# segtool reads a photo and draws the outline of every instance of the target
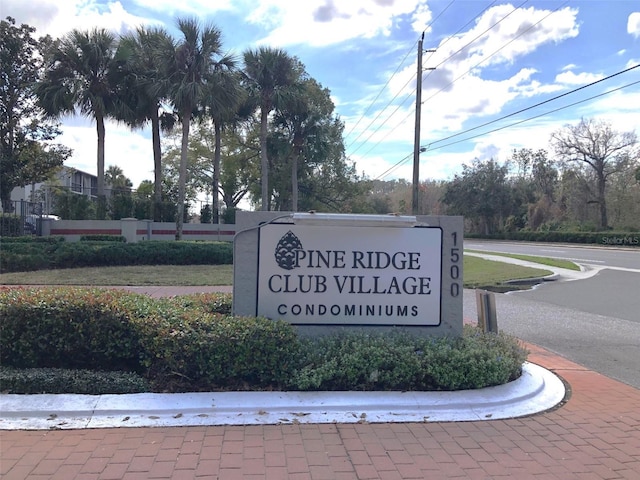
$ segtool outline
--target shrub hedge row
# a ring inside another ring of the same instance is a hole
[[[558,231],[519,231],[517,232],[504,232],[487,235],[465,233],[465,238],[479,238],[497,240],[511,240],[541,242],[556,242],[569,243],[592,244],[607,246],[623,246],[640,247],[640,232],[615,232],[611,231],[599,232],[580,232]]]
[[[7,241],[2,239],[2,255],[0,259],[0,273],[46,269],[130,265],[154,265],[231,264],[233,260],[233,245],[229,242],[197,242],[151,241],[128,244],[116,241],[90,241],[74,242],[52,241]]]
[[[451,390],[482,387],[504,383],[518,377],[527,354],[516,339],[503,335],[484,334],[475,329],[467,329],[461,338],[430,339],[402,333],[379,335],[344,333],[313,339],[298,337],[295,328],[286,322],[230,315],[231,296],[227,294],[200,294],[161,299],[117,290],[66,288],[5,288],[0,288],[0,363],[5,367],[86,370],[99,371],[93,393],[108,393],[112,380],[103,380],[105,371],[127,372],[135,377],[126,377],[122,389],[141,388],[137,377],[148,381],[152,391],[164,392],[240,389],[342,390]],[[48,370],[35,381],[35,389],[72,387],[69,378],[85,378],[72,373],[57,381],[44,381],[57,370]],[[13,390],[29,381],[14,378],[5,372],[0,378],[0,391]]]
[[[0,289],[0,363],[4,366],[19,368],[56,368],[138,372],[151,381],[158,390],[179,389],[186,384],[197,388],[239,388],[248,383],[255,388],[284,385],[290,377],[296,354],[297,338],[293,327],[286,323],[257,318],[234,317],[216,312],[230,310],[230,296],[223,294],[184,296],[180,300],[158,299],[118,290],[65,288],[5,288]]]
[[[17,369],[9,367],[0,367],[0,391],[7,393],[30,394],[54,393],[95,394],[128,394],[149,392],[151,387],[149,382],[141,376],[132,372],[121,372],[86,370],[78,370],[43,368],[23,369]]]
[[[22,231],[22,218],[16,215],[0,213],[0,235],[3,239],[5,238],[9,238],[15,235],[20,235]]]

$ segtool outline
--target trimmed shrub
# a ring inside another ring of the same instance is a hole
[[[33,271],[45,269],[49,268],[49,260],[44,252],[40,252],[28,254],[15,253],[10,251],[6,251],[3,244],[3,251],[0,257],[0,272],[4,273],[11,272]]]
[[[490,333],[484,333],[476,327],[465,326],[463,336],[458,339],[443,339],[432,342],[429,348],[424,349],[424,370],[426,383],[431,384],[442,390],[474,389],[503,384],[520,377],[522,365],[526,359],[528,353],[517,339],[503,333],[496,334]]]
[[[114,242],[126,242],[126,238],[121,235],[97,234],[91,235],[83,235],[80,237],[80,241],[93,241]]]
[[[290,387],[297,390],[412,390],[417,388],[416,375],[420,375],[421,361],[418,353],[422,340],[407,333],[379,334],[345,332],[321,337],[304,339],[301,346],[302,356],[300,366],[291,382]]]
[[[62,242],[58,241],[42,242],[12,242],[5,245],[3,239],[3,254],[1,258],[0,272],[14,272],[38,269],[138,265],[185,265],[200,264],[217,265],[233,263],[233,246],[231,242],[197,242],[151,241],[128,244],[120,241],[102,241]],[[32,255],[34,259],[25,258]]]
[[[448,390],[475,389],[505,383],[518,377],[528,353],[515,338],[505,335],[486,334],[477,328],[466,326],[462,338],[435,338],[415,336],[405,332],[386,334],[372,334],[344,332],[322,338],[304,340],[301,346],[302,356],[300,366],[290,384],[291,389],[308,390]]]
[[[230,311],[230,295],[220,294],[193,295],[168,299],[159,299],[117,290],[65,288],[1,288],[0,293],[0,342],[3,346],[0,356],[2,365],[20,368],[48,367],[53,368],[139,371],[152,382],[157,391],[183,391],[191,389],[264,388],[284,385],[292,374],[298,353],[298,342],[295,330],[290,324],[259,318],[243,318],[213,313]]]
[[[213,314],[230,315],[232,311],[232,295],[224,293],[195,293],[197,294],[192,294],[176,296],[173,298],[173,302],[185,309],[198,309]]]
[[[65,238],[62,236],[48,236],[44,237],[34,236],[22,236],[20,237],[12,237],[2,238],[3,249],[10,244],[19,244],[23,245],[36,244],[54,244],[64,242]]]
[[[142,393],[150,391],[150,385],[148,381],[139,375],[131,372],[110,372],[90,370],[73,370],[46,368],[30,369],[20,369],[0,367],[0,391],[12,394],[59,394],[68,393],[96,395],[109,394],[121,394]]]
[[[162,315],[152,314],[139,324],[142,347],[141,360],[154,384],[156,390],[167,391],[177,391],[223,389],[258,389],[267,387],[274,388],[285,385],[292,374],[298,353],[298,340],[294,328],[288,323],[260,318],[249,318],[207,314],[202,311],[168,307],[162,309]]]
[[[0,357],[2,365],[24,368],[34,367],[75,368],[106,370],[139,370],[138,354],[139,346],[136,329],[132,327],[124,298],[139,298],[143,302],[147,297],[116,290],[61,288],[50,289],[40,288],[5,288],[0,291],[0,342],[2,346]]]
[[[505,383],[518,377],[528,353],[515,338],[502,334],[485,334],[477,328],[466,326],[460,338],[437,338],[417,336],[404,331],[381,334],[343,332],[335,335],[300,339],[290,323],[262,318],[230,316],[231,294],[200,294],[160,299],[118,290],[66,288],[17,288],[1,287],[0,292],[0,363],[7,367],[68,369],[62,371],[52,370],[20,376],[12,370],[3,391],[32,388],[31,393],[51,388],[79,393],[92,388],[85,375],[67,370],[96,370],[96,384],[113,385],[103,370],[138,372],[149,381],[152,391],[247,390],[275,389],[312,390],[451,390],[480,388]],[[133,376],[131,381],[133,390],[141,383]],[[35,375],[32,386],[27,388],[31,375]]]

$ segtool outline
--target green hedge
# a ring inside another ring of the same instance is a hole
[[[141,343],[141,362],[150,377],[165,389],[170,390],[236,389],[273,387],[277,388],[285,386],[291,377],[298,351],[298,342],[294,328],[288,323],[260,318],[224,316],[213,316],[198,310],[187,310],[176,316],[167,315],[168,308],[162,308],[163,315],[152,314],[139,324]]]
[[[87,241],[96,241],[117,242],[126,242],[126,238],[121,235],[97,234],[92,235],[84,235],[80,237],[80,242]]]
[[[461,338],[427,338],[400,331],[393,334],[367,334],[345,333],[317,338],[299,338],[294,327],[285,322],[251,317],[234,317],[230,315],[231,296],[227,294],[201,294],[159,299],[123,291],[103,289],[1,287],[0,295],[0,364],[11,369],[3,381],[14,390],[30,381],[20,371],[26,368],[64,369],[60,379],[49,381],[56,394],[62,386],[74,390],[70,378],[86,378],[76,372],[83,370],[98,371],[96,379],[104,379],[105,370],[137,373],[149,382],[150,390],[163,392],[260,389],[321,390],[452,390],[498,385],[518,377],[527,353],[517,340],[505,335],[484,334],[476,328],[465,327]],[[34,376],[32,389],[39,390],[49,379]],[[55,370],[46,370],[45,377],[56,376]]]
[[[19,241],[7,242],[3,239],[0,269],[1,273],[46,269],[88,267],[139,265],[181,265],[204,264],[216,265],[233,263],[233,245],[229,242],[202,242],[148,241],[129,244],[121,242],[90,241],[74,242],[51,241],[47,242],[33,241]]]
[[[47,393],[51,394],[68,393],[95,395],[108,394],[127,394],[148,392],[151,388],[149,382],[141,376],[131,372],[107,372],[91,370],[75,370],[46,368],[20,369],[0,367],[0,391],[7,393],[28,394],[36,394]]]
[[[0,363],[4,366],[20,368],[42,368],[85,369],[141,372],[159,391],[168,390],[225,388],[283,386],[290,378],[297,354],[297,338],[294,328],[287,323],[257,318],[230,317],[230,294],[191,295],[174,299],[159,299],[118,290],[66,288],[0,288]]]
[[[590,244],[609,246],[621,246],[640,247],[640,232],[579,232],[557,231],[520,231],[516,232],[505,232],[488,235],[465,233],[465,238],[476,238],[498,240],[510,240],[540,242],[558,242],[567,243]]]
[[[527,356],[526,350],[512,337],[506,335],[485,334],[475,327],[465,326],[464,333],[460,338],[438,338],[418,336],[402,331],[391,334],[369,334],[344,332],[318,339],[306,339],[302,344],[303,358],[291,385],[300,390],[453,390],[480,388],[503,384],[520,376],[522,365]]]
[[[3,246],[10,244],[23,244],[21,245],[30,244],[54,244],[64,242],[65,238],[62,236],[47,236],[43,237],[39,236],[22,236],[20,237],[2,237],[1,241]]]
[[[133,294],[108,289],[73,289],[3,288],[0,297],[0,346],[0,363],[4,366],[24,368],[46,367],[55,368],[78,368],[104,370],[123,370],[140,371],[139,358],[140,345],[137,332],[131,323],[131,316],[126,300],[134,298]],[[147,297],[139,295],[140,300],[144,301]]]
[[[15,237],[22,234],[22,227],[21,223],[22,219],[20,216],[9,214],[0,213],[0,235],[3,239],[8,238]]]

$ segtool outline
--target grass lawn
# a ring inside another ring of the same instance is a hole
[[[0,274],[0,284],[9,285],[51,285],[114,286],[206,286],[231,285],[233,277],[233,265],[163,265],[161,266],[134,266],[96,267],[50,270],[42,270],[30,272],[19,272]]]
[[[114,286],[165,286],[169,285],[186,286],[206,286],[231,285],[233,280],[233,265],[212,266],[208,265],[173,266],[139,266],[84,268],[20,272],[0,274],[0,285],[47,285]],[[486,288],[502,285],[504,281],[531,278],[549,275],[549,271],[482,259],[477,257],[464,256],[464,288]]]
[[[507,257],[540,264],[555,267],[567,269],[576,271],[580,271],[580,267],[571,261],[553,258],[518,254],[513,254],[489,251],[467,249],[466,251],[473,253],[484,254]]]
[[[492,287],[499,287],[511,280],[519,280],[543,277],[551,274],[553,272],[543,269],[531,268],[513,264],[509,264],[497,261],[483,259],[478,257],[470,256],[464,256],[464,288],[477,288],[492,289]],[[518,289],[522,286],[514,286],[508,289]]]

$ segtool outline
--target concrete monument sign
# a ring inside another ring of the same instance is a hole
[[[236,224],[238,232],[234,242],[234,315],[255,315],[285,320],[305,330],[316,332],[332,327],[371,328],[407,327],[435,334],[460,334],[462,326],[462,217],[420,217],[369,215],[312,214],[285,214],[281,212],[239,212]]]

